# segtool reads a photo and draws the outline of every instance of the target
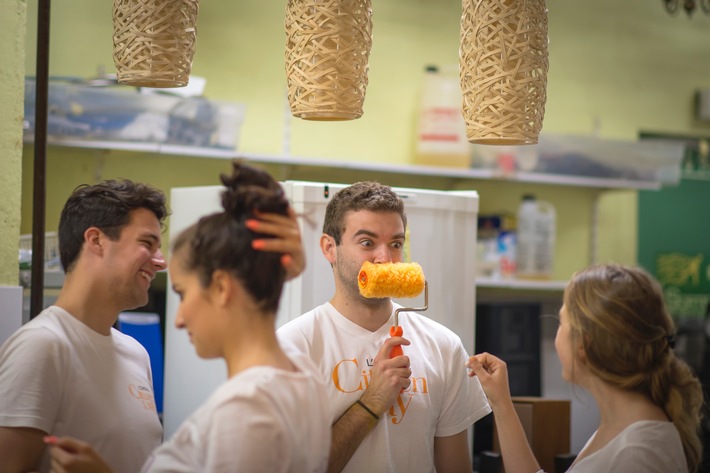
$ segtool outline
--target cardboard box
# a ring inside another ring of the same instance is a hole
[[[529,444],[542,469],[549,473],[555,473],[555,464],[554,460],[556,455],[566,454],[570,453],[570,400],[558,400],[536,397],[513,397],[514,407],[523,427]],[[494,425],[494,437],[493,450],[500,453],[500,445],[497,430]]]

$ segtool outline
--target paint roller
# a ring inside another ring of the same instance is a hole
[[[358,284],[361,295],[368,298],[413,298],[417,296],[424,290],[425,296],[424,306],[419,308],[410,308],[402,307],[395,310],[394,319],[394,324],[390,329],[390,337],[403,336],[403,331],[398,322],[399,311],[426,311],[428,307],[428,286],[423,273],[422,267],[416,263],[388,263],[376,264],[366,261],[361,267],[358,278]],[[393,358],[403,354],[401,345],[396,345],[389,356]]]

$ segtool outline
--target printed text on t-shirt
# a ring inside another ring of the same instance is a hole
[[[352,393],[362,391],[368,388],[372,373],[372,369],[361,369],[357,359],[345,359],[336,363],[331,376],[334,387],[339,391],[343,393]],[[399,394],[395,403],[389,410],[388,415],[392,423],[397,424],[402,422],[410,405],[410,403],[415,394],[424,395],[429,395],[426,377],[418,377],[413,374],[410,379],[411,383],[409,387]]]

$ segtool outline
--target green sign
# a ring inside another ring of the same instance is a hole
[[[678,186],[665,188],[658,191],[639,191],[638,219],[638,262],[655,276],[663,287],[668,308],[675,319],[705,318],[710,302],[710,181],[683,179]]]

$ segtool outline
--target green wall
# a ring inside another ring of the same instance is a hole
[[[3,152],[0,156],[0,285],[18,286],[18,255],[20,220],[20,204],[22,149],[23,92],[24,86],[24,44],[26,9],[25,1],[20,0],[0,0],[0,82],[0,148]]]
[[[247,106],[240,151],[276,155],[283,154],[285,123],[289,123],[290,154],[303,157],[402,164],[410,161],[415,112],[425,64],[456,64],[458,55],[460,0],[385,0],[373,2],[373,43],[364,117],[351,122],[317,123],[290,118],[285,112],[284,32],[283,23],[285,2],[210,0],[201,3],[193,74],[208,78],[205,94],[210,98],[242,102]],[[549,2],[550,71],[548,78],[548,98],[543,133],[595,134],[603,138],[636,139],[640,130],[690,134],[709,133],[710,126],[694,120],[693,97],[697,89],[710,86],[710,40],[710,17],[697,12],[693,19],[667,16],[661,3],[644,0],[566,0]],[[67,194],[78,183],[116,176],[148,181],[167,190],[173,186],[217,183],[216,174],[228,168],[223,161],[125,153],[50,149],[47,229],[55,228],[58,211]],[[588,262],[595,190],[468,180],[454,185],[480,191],[482,212],[516,209],[521,195],[530,191],[558,206],[558,243],[555,278],[565,278]],[[111,31],[111,2],[76,0],[55,5],[52,14],[51,74],[91,77],[101,66],[113,72]],[[637,224],[637,192],[629,191],[604,192],[600,199],[598,261],[636,262]],[[30,223],[28,184],[31,174],[31,148],[25,151],[22,230],[27,233]],[[395,183],[391,177],[385,183],[429,188],[439,181],[411,178]],[[33,24],[28,25],[27,51],[34,51]],[[34,57],[28,53],[27,69],[33,71]],[[29,10],[28,18],[33,19],[36,13]]]

